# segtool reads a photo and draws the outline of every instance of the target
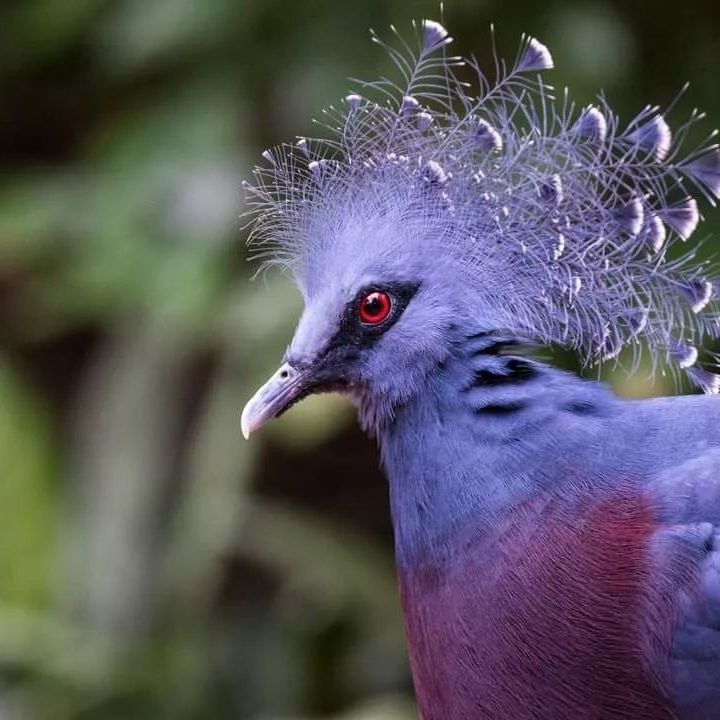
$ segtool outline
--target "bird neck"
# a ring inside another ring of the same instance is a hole
[[[398,564],[411,563],[417,554],[443,553],[453,533],[463,529],[471,517],[474,524],[491,523],[495,516],[548,488],[563,477],[562,461],[574,447],[588,447],[588,433],[596,432],[612,413],[615,398],[603,385],[582,380],[523,356],[522,347],[515,339],[482,332],[464,336],[452,355],[440,362],[428,376],[425,387],[395,412],[394,419],[378,432],[384,466],[388,476]],[[557,453],[561,438],[563,453]]]

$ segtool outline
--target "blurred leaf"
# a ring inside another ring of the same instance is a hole
[[[228,0],[213,0],[209,2],[200,2],[194,0],[125,0],[118,3],[115,11],[104,24],[99,34],[98,46],[104,61],[113,70],[127,72],[161,58],[166,59],[179,52],[184,54],[217,43],[218,39],[233,31],[231,22],[235,17],[238,3]]]
[[[297,509],[253,499],[247,503],[243,516],[243,525],[237,550],[248,558],[278,570],[286,580],[288,592],[299,592],[317,606],[315,612],[306,617],[326,621],[344,608],[362,609],[362,619],[372,631],[387,630],[388,622],[395,622],[398,635],[402,636],[400,620],[398,594],[392,562],[369,540],[361,537],[349,530]]]
[[[66,318],[76,322],[113,317],[137,307],[153,307],[160,313],[186,323],[204,323],[215,307],[219,292],[226,281],[224,248],[237,229],[240,206],[238,150],[228,152],[235,142],[238,110],[225,81],[188,83],[180,92],[156,101],[142,113],[116,117],[89,145],[89,163],[81,172],[32,177],[14,185],[6,184],[0,194],[0,262],[20,268],[27,264],[40,270],[31,280],[27,298],[42,321],[29,324],[35,333],[50,331]]]
[[[612,6],[589,3],[579,3],[571,7],[557,8],[551,18],[548,42],[552,41],[552,47],[566,59],[561,66],[572,73],[573,87],[580,83],[591,86],[593,93],[616,84],[624,78],[627,68],[633,66],[637,50],[633,36],[626,25],[622,14],[614,10]]]
[[[277,421],[270,424],[267,428],[268,435],[291,446],[308,448],[317,447],[339,433],[351,423],[355,421],[356,413],[349,399],[335,395],[311,396],[294,407]]]
[[[188,76],[164,92],[149,94],[139,108],[129,106],[125,112],[116,112],[106,117],[106,122],[94,135],[88,145],[89,163],[118,181],[120,189],[140,197],[143,190],[126,181],[143,176],[153,179],[171,177],[172,171],[211,160],[227,162],[239,156],[238,135],[244,118],[235,78],[224,71]]]
[[[4,29],[8,38],[12,38],[12,54],[24,64],[33,65],[46,60],[65,49],[87,29],[103,7],[109,5],[111,0],[27,0],[19,4],[15,12],[11,14]]]
[[[416,720],[418,717],[414,704],[406,699],[401,697],[388,697],[372,699],[351,710],[341,714],[336,720]]]
[[[84,192],[84,184],[76,174],[66,171],[40,174],[28,172],[24,174],[17,174],[12,180],[6,176],[0,188],[0,267],[20,267],[54,257],[66,250],[66,233],[76,234],[86,231],[87,225],[84,213],[78,214],[75,210]]]
[[[55,489],[54,484],[56,469],[55,444],[42,403],[13,371],[4,359],[0,357],[0,504],[2,510],[2,532],[0,536],[0,602],[35,608],[46,604],[53,571],[55,533]]]

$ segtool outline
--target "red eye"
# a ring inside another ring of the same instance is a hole
[[[386,320],[390,313],[392,308],[391,298],[385,292],[375,291],[367,294],[361,298],[359,306],[359,316],[362,323],[370,325],[376,325]]]

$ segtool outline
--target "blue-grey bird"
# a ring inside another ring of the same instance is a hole
[[[451,39],[441,23],[422,21],[411,39],[384,45],[401,78],[364,84],[324,115],[324,139],[305,139],[267,151],[250,190],[252,243],[257,254],[291,272],[304,298],[305,310],[279,369],[248,403],[241,418],[245,436],[310,393],[343,392],[355,400],[361,424],[377,438],[389,483],[398,575],[418,707],[424,720],[720,720],[720,413],[717,357],[705,349],[720,335],[718,289],[709,266],[698,262],[689,240],[700,220],[697,199],[712,205],[720,193],[720,149],[709,141],[689,147],[688,130],[702,117],[696,113],[673,134],[660,108],[647,106],[625,127],[602,97],[592,106],[577,109],[566,94],[555,97],[540,75],[554,64],[547,47],[526,37],[513,64],[497,60],[492,82],[473,61],[448,55]],[[676,370],[708,394],[638,401],[617,398],[608,388],[542,364],[531,349],[545,345],[569,347],[587,364],[647,356],[656,372]]]

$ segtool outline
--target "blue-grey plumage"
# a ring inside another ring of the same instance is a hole
[[[682,620],[677,625],[673,648],[666,658],[672,667],[663,684],[681,720],[718,720],[720,716],[720,406],[713,397],[693,396],[641,401],[621,400],[597,383],[578,380],[512,355],[500,361],[475,355],[474,343],[465,343],[471,358],[461,355],[448,362],[446,371],[435,378],[437,386],[403,408],[387,431],[380,436],[385,466],[389,477],[398,566],[411,568],[419,557],[437,554],[440,564],[453,564],[462,553],[452,540],[469,525],[477,535],[487,531],[510,510],[541,499],[549,506],[558,501],[581,504],[588,493],[611,494],[626,481],[649,499],[658,517],[653,540],[662,556],[677,539],[687,546],[698,584],[679,589]],[[674,570],[663,569],[662,583],[672,586]],[[637,706],[628,717],[662,717],[666,715],[644,715]],[[578,707],[568,717],[591,717]],[[599,717],[627,717],[610,713]]]
[[[280,369],[246,406],[241,422],[246,435],[311,392],[341,391],[356,399],[361,424],[377,437],[389,483],[398,568],[416,690],[423,718],[645,719],[720,720],[720,406],[714,397],[697,396],[639,401],[620,400],[605,387],[544,366],[527,349],[538,343],[557,343],[578,351],[587,364],[613,360],[625,348],[648,348],[653,364],[677,368],[708,394],[720,390],[714,357],[698,351],[704,339],[718,335],[716,287],[709,268],[695,263],[692,247],[680,260],[668,260],[667,248],[688,241],[701,218],[696,200],[686,193],[691,184],[710,201],[720,194],[720,151],[706,144],[683,156],[661,111],[648,107],[623,130],[605,101],[576,113],[567,97],[558,105],[542,81],[529,76],[552,67],[550,52],[534,38],[524,41],[516,63],[491,85],[476,68],[478,98],[455,78],[461,61],[444,53],[451,40],[440,23],[420,24],[417,55],[387,48],[406,80],[400,88],[385,81],[363,86],[386,100],[350,94],[343,112],[328,115],[334,138],[272,150],[254,188],[253,239],[263,256],[290,268],[303,294],[306,307]]]

